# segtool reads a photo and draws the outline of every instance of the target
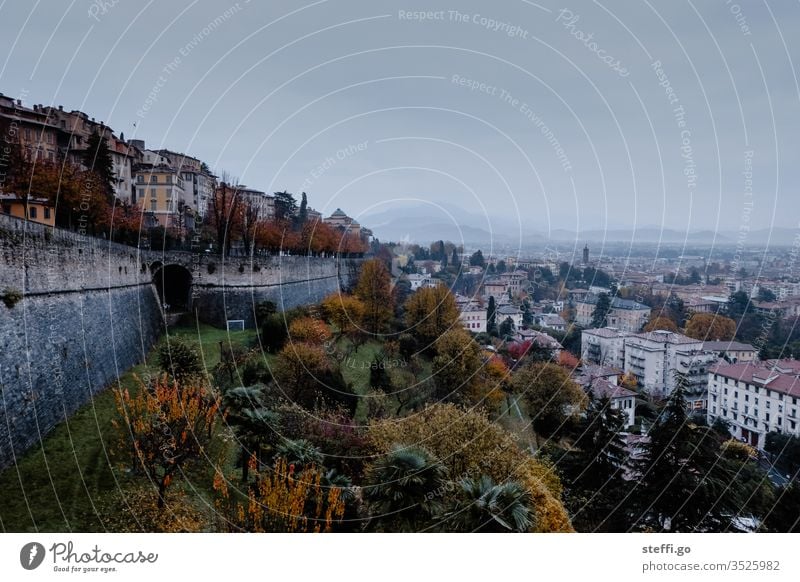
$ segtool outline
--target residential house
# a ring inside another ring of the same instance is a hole
[[[0,194],[0,208],[3,214],[25,219],[50,226],[55,226],[55,209],[47,198],[33,197],[29,197],[27,201],[27,216],[24,201],[20,198],[13,194]]]
[[[460,320],[464,328],[473,333],[481,333],[487,331],[487,309],[473,302],[469,302],[459,306],[460,316]]]
[[[754,361],[758,359],[758,350],[753,346],[749,344],[733,341],[705,341],[703,344],[703,350],[715,353],[721,358],[723,358],[730,363],[741,363]]]

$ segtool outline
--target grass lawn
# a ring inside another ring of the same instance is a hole
[[[0,532],[30,532],[105,531],[102,508],[116,491],[129,487],[133,480],[126,472],[118,468],[119,457],[112,457],[112,450],[117,448],[118,434],[112,423],[117,414],[113,393],[106,389],[66,421],[57,427],[38,445],[20,457],[17,464],[0,473]],[[198,327],[186,326],[170,329],[170,334],[188,337],[200,342],[207,369],[212,367],[220,360],[219,341],[248,346],[255,342],[256,330],[229,332],[202,324]],[[128,370],[120,379],[121,384],[132,390],[137,386],[134,377],[148,371],[143,364]],[[191,486],[197,487],[195,494],[211,481],[204,478],[210,471],[207,464],[193,476]],[[147,361],[154,366],[158,359],[151,353]],[[224,457],[224,451],[216,451],[215,456]]]

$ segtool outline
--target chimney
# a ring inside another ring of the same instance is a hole
[[[63,111],[63,105],[59,105],[59,111]]]

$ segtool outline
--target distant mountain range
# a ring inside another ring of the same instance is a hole
[[[789,228],[760,229],[742,233],[732,230],[723,230],[716,233],[711,230],[685,231],[649,225],[639,228],[587,229],[579,232],[567,229],[553,229],[548,237],[546,228],[528,226],[523,222],[522,226],[512,218],[478,215],[453,205],[414,205],[390,209],[357,217],[360,223],[372,229],[378,239],[388,241],[406,241],[424,244],[441,239],[469,245],[522,245],[552,242],[597,242],[601,241],[627,243],[697,244],[726,246],[742,244],[744,248],[792,245],[800,232]]]

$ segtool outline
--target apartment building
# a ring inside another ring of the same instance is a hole
[[[706,409],[708,369],[718,360],[717,354],[703,349],[703,342],[677,333],[661,330],[632,335],[624,339],[625,372],[633,375],[642,386],[653,395],[665,397],[672,393],[680,381],[686,392],[686,397],[693,409],[702,410]]]
[[[610,301],[611,305],[606,319],[608,326],[617,328],[624,331],[639,332],[649,319],[650,307],[633,300],[614,297]],[[576,313],[575,320],[577,324],[583,327],[591,326],[595,309],[599,298],[596,294],[588,293],[586,296],[576,302]]]
[[[19,143],[30,159],[41,161],[56,161],[62,157],[62,147],[59,126],[52,121],[46,111],[40,110],[39,105],[32,108],[24,106],[21,100],[15,100],[0,93],[0,132],[2,132],[2,141],[8,144],[13,143]]]
[[[622,370],[625,364],[625,339],[633,333],[612,327],[583,330],[581,334],[581,358],[584,362],[607,366]]]
[[[158,166],[142,166],[136,169],[134,182],[135,190],[133,202],[156,220],[158,225],[166,227],[180,227],[185,226],[182,222],[182,214],[185,208],[189,206],[187,193],[184,188],[184,183],[178,172],[166,165]]]
[[[718,417],[728,422],[733,436],[760,449],[764,447],[766,433],[778,432],[800,437],[800,419],[797,414],[800,407],[800,363],[796,360],[771,360],[763,362],[750,362],[734,364],[720,364],[709,370],[708,385],[709,404],[707,415],[709,423],[713,423]]]

